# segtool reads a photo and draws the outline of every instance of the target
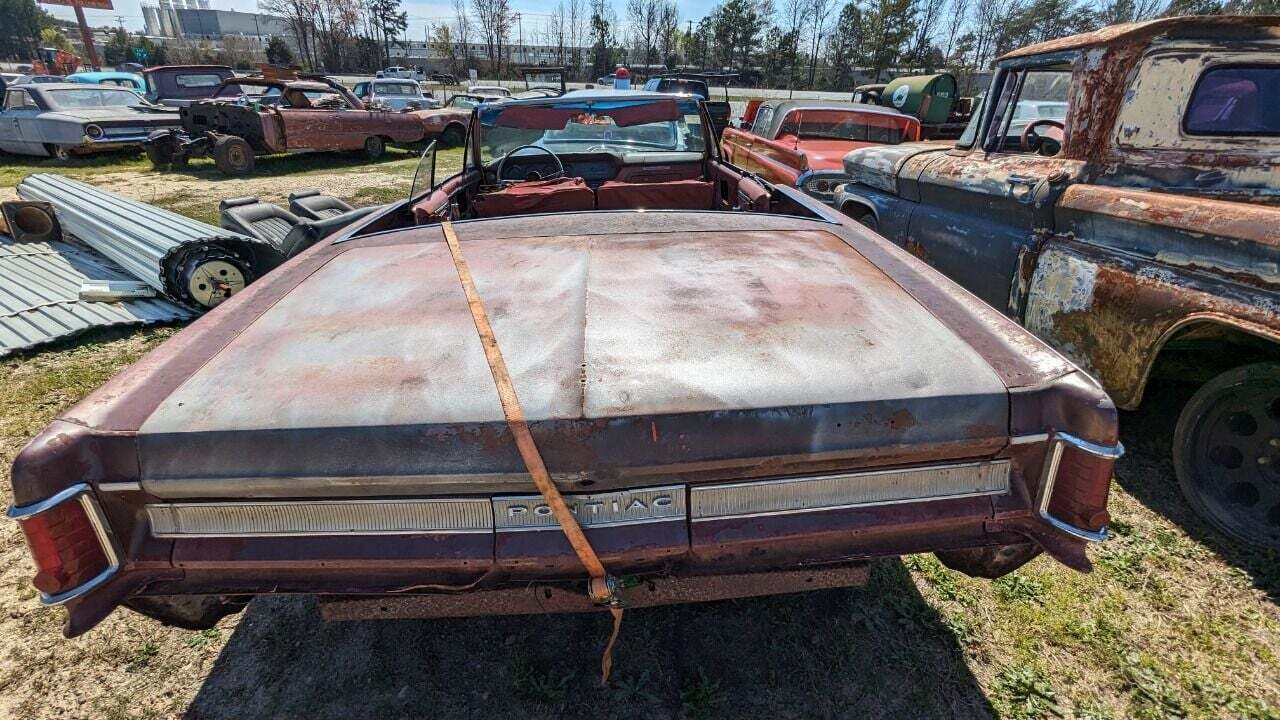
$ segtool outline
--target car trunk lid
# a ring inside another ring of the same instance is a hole
[[[818,223],[796,223],[787,231],[642,232],[497,239],[489,231],[492,220],[455,225],[536,439],[555,478],[569,487],[599,490],[978,457],[996,452],[1007,441],[1008,399],[1004,384],[973,349],[858,252]],[[283,297],[164,399],[139,430],[143,487],[160,498],[364,496],[527,493],[531,487],[509,434],[448,250],[434,227],[353,243]]]

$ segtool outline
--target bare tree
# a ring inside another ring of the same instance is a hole
[[[503,74],[503,63],[506,56],[506,46],[516,15],[512,9],[509,0],[472,0],[480,31],[483,36],[491,69],[501,78]]]
[[[586,25],[590,14],[587,9],[583,0],[568,0],[567,8],[568,40],[570,47],[575,48],[575,54],[580,54],[580,49],[585,46]],[[582,58],[578,56],[577,63],[581,64]]]
[[[953,54],[956,49],[958,39],[967,17],[970,0],[951,0],[948,10],[948,20],[945,27],[946,41],[943,50],[943,57],[945,62],[950,62]]]
[[[669,0],[662,3],[658,19],[658,40],[661,52],[661,62],[670,65],[669,69],[675,69],[673,59],[676,54],[679,36],[679,12],[675,2]]]
[[[665,0],[626,0],[626,11],[630,24],[631,44],[638,52],[637,58],[642,57],[645,65],[654,65],[653,56],[661,39],[669,3]],[[671,17],[675,19],[671,24],[678,22],[678,14],[672,3],[670,9]]]
[[[778,48],[782,57],[778,59],[780,63],[784,63],[787,68],[787,88],[793,88],[795,84],[797,67],[799,63],[799,53],[800,39],[804,29],[807,25],[812,13],[813,5],[812,0],[785,0],[781,12],[781,28],[784,32],[782,46]]]
[[[464,65],[470,61],[470,48],[472,24],[468,15],[467,0],[451,0],[454,12],[454,27],[452,32],[453,40],[462,46],[462,61]]]
[[[923,68],[929,64],[930,49],[935,36],[945,0],[919,0],[917,4],[916,28],[907,56],[911,63]]]
[[[810,13],[812,31],[810,57],[810,63],[807,86],[811,88],[814,86],[817,60],[824,30],[828,19],[827,15],[832,7],[832,0],[811,0]]]
[[[313,19],[317,11],[315,0],[259,0],[258,7],[264,12],[284,18],[297,45],[303,62],[309,69],[314,69],[318,66],[315,44],[315,27]]]

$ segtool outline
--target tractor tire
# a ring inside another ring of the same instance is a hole
[[[148,157],[154,168],[158,170],[166,169],[174,163],[175,153],[176,149],[172,139],[168,138],[152,142],[145,143],[145,150]]]
[[[255,157],[253,149],[244,139],[234,136],[221,136],[215,141],[212,152],[217,169],[224,174],[231,176],[250,174],[255,168]]]
[[[1173,461],[1180,488],[1192,508],[1211,525],[1235,541],[1280,551],[1280,363],[1266,362],[1242,366],[1223,372],[1204,384],[1189,400],[1179,416],[1173,439]]]

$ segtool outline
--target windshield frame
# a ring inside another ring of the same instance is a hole
[[[543,136],[531,144],[546,148],[558,154],[582,152],[591,147],[608,146],[605,151],[620,155],[631,153],[664,153],[681,152],[700,153],[703,161],[718,157],[712,150],[715,144],[710,132],[710,119],[705,115],[704,108],[697,98],[667,95],[663,97],[619,98],[596,97],[588,98],[557,97],[537,100],[481,104],[473,112],[473,122],[478,131],[472,134],[475,158],[481,166],[496,162],[507,155],[493,155],[485,160],[487,152],[484,143],[484,134],[496,128],[497,118],[505,111],[520,107],[549,108],[569,108],[589,113],[594,107],[600,110],[617,109],[621,107],[663,102],[676,102],[679,119],[654,121],[671,123],[673,128],[691,115],[698,115],[702,148],[677,148],[630,141],[622,142],[607,142],[597,138],[556,138],[544,145],[547,133],[564,131],[543,130]],[[638,127],[652,123],[640,123],[631,127]]]

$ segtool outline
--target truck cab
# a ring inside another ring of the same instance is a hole
[[[985,301],[1021,322],[1095,375],[1122,409],[1138,408],[1151,377],[1172,376],[1200,386],[1181,411],[1173,444],[1175,470],[1187,500],[1211,524],[1237,540],[1280,548],[1280,485],[1272,442],[1280,428],[1280,249],[1275,231],[1280,213],[1280,18],[1223,16],[1173,18],[1118,26],[1022,48],[999,58],[985,102],[954,146],[910,144],[850,152],[843,163],[851,181],[836,194],[835,206],[908,249]]]

